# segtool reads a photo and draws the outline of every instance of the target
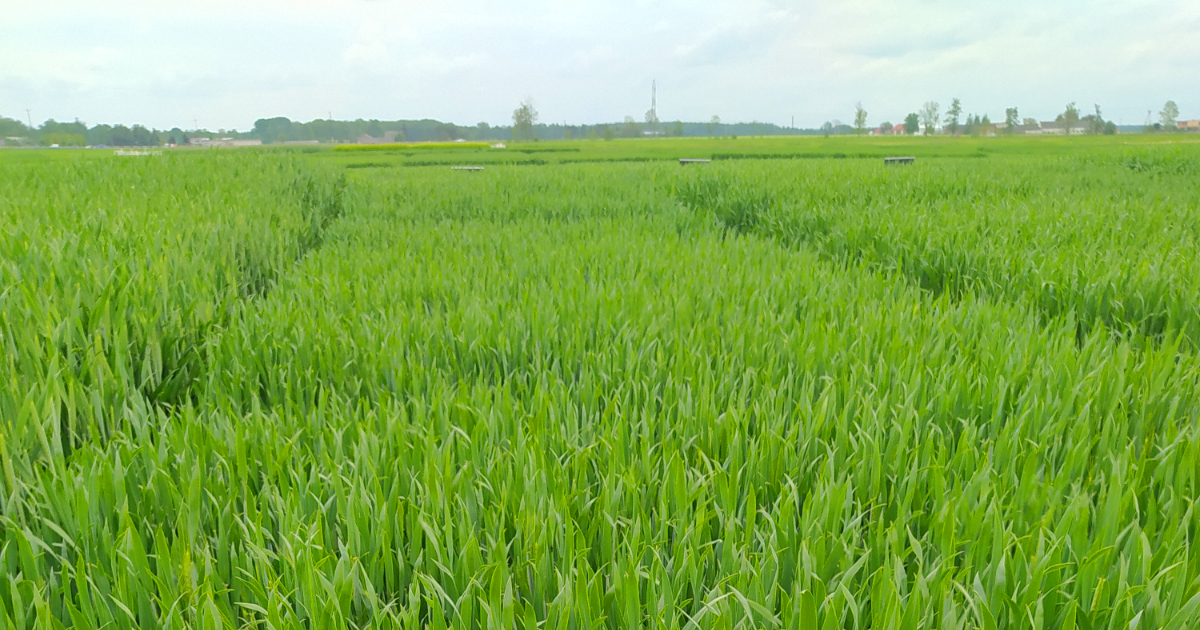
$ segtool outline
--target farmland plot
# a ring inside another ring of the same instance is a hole
[[[1190,627],[1198,620],[1200,566],[1194,545],[1200,369],[1196,356],[1195,192],[1186,175],[1192,156],[1159,150],[1137,154],[1109,151],[1081,157],[930,161],[900,172],[859,161],[739,161],[690,172],[654,163],[353,172],[349,178],[285,156],[191,156],[144,165],[86,164],[0,171],[16,193],[5,197],[3,331],[5,345],[0,614],[13,627],[533,627],[1045,628]]]

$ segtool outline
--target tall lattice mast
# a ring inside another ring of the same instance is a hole
[[[653,114],[655,119],[657,119],[656,102],[656,80],[652,80],[652,97],[651,110]]]

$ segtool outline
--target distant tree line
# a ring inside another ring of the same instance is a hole
[[[257,139],[267,144],[295,141],[317,141],[325,143],[354,143],[363,135],[382,139],[390,132],[396,142],[449,141],[482,141],[590,139],[606,139],[654,136],[679,137],[808,135],[818,135],[829,130],[791,128],[770,123],[722,123],[717,115],[707,122],[657,121],[641,122],[628,115],[623,122],[583,125],[537,122],[537,113],[528,102],[529,108],[521,122],[515,125],[492,126],[484,122],[473,125],[458,125],[431,119],[386,121],[361,119],[350,121],[318,119],[303,123],[283,117],[258,119],[251,130],[184,130],[177,127],[167,130],[160,130],[138,125],[129,126],[101,124],[90,126],[81,121],[59,122],[52,119],[32,129],[20,120],[0,116],[0,140],[14,138],[10,143],[46,146],[160,146],[164,144],[187,144],[193,137],[248,139]],[[832,133],[851,133],[852,128],[838,123]]]
[[[0,117],[0,138],[19,137],[23,137],[27,136],[29,131],[26,125],[20,121],[4,117]]]
[[[133,126],[100,124],[90,127],[78,120],[71,122],[59,122],[52,119],[48,120],[39,127],[31,128],[19,120],[0,117],[0,139],[16,138],[18,144],[25,144],[45,146],[57,145],[65,147],[72,146],[158,146],[168,141],[163,136],[175,132],[182,136],[182,131],[176,129],[171,132],[163,132],[138,125]]]
[[[15,144],[50,146],[159,146],[165,144],[187,144],[192,137],[227,137],[237,139],[257,139],[266,144],[300,141],[317,141],[325,143],[353,143],[363,136],[381,139],[389,137],[398,142],[445,141],[519,141],[634,138],[652,136],[679,137],[711,137],[864,134],[867,129],[867,112],[860,102],[855,105],[853,126],[833,119],[817,128],[796,128],[761,122],[723,123],[717,115],[705,122],[659,121],[656,112],[648,112],[642,123],[630,115],[621,122],[587,125],[538,122],[538,113],[528,98],[514,112],[512,125],[492,126],[485,122],[467,126],[430,119],[382,121],[377,119],[345,121],[323,119],[301,122],[282,117],[260,119],[246,132],[221,129],[215,132],[204,129],[185,131],[177,127],[164,131],[137,125],[133,126],[100,124],[89,127],[81,121],[59,122],[52,119],[33,129],[20,120],[0,116],[0,139]],[[906,134],[988,135],[1014,133],[1021,125],[1039,125],[1036,119],[1021,118],[1016,107],[1006,109],[1004,124],[994,124],[986,114],[965,114],[957,97],[942,117],[938,103],[930,100],[917,112],[910,113],[899,123],[884,122],[877,127],[886,133],[901,126]],[[1076,128],[1091,134],[1114,134],[1119,129],[1113,122],[1104,119],[1097,104],[1094,113],[1083,115],[1073,102],[1054,120],[1069,133]],[[1168,101],[1159,114],[1159,120],[1145,131],[1175,131],[1179,110],[1174,101]]]
[[[468,126],[432,120],[371,120],[339,121],[320,119],[305,123],[282,117],[258,120],[246,136],[262,140],[266,144],[294,141],[355,142],[362,135],[383,139],[390,131],[396,142],[449,141],[537,141],[542,140],[630,138],[647,136],[692,137],[746,135],[816,135],[822,132],[818,129],[797,129],[759,122],[725,124],[718,121],[700,122],[666,121],[640,122],[628,115],[623,122],[586,125],[537,122],[538,114],[529,101],[521,104],[514,112],[515,124],[494,126],[484,122]]]
[[[461,126],[430,119],[385,121],[360,119],[349,121],[318,119],[307,122],[293,121],[283,116],[257,120],[251,130],[245,134],[248,138],[259,139],[265,144],[301,141],[316,141],[326,143],[353,143],[362,135],[383,139],[389,133],[393,134],[395,141],[428,141],[487,140],[497,137],[486,123],[470,126]]]

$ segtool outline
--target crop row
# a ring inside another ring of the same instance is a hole
[[[685,207],[711,217],[730,230],[768,235],[790,244],[803,244],[831,260],[864,261],[905,275],[927,290],[958,296],[971,291],[1032,305],[1046,318],[1071,316],[1077,321],[1081,339],[1097,326],[1150,342],[1181,335],[1189,347],[1200,348],[1200,231],[1195,220],[1200,198],[1191,174],[1200,158],[1177,149],[1066,158],[994,158],[984,163],[935,161],[898,169],[872,165],[761,163],[689,173],[673,185],[674,195]]]
[[[283,272],[322,242],[326,228],[344,210],[345,183],[283,158],[193,156],[150,161],[108,160],[20,167],[0,172],[6,193],[0,198],[0,339],[5,351],[0,367],[0,407],[9,448],[62,453],[93,437],[113,435],[131,407],[182,404],[209,366],[201,348],[210,331],[227,326],[242,300],[265,294]]]

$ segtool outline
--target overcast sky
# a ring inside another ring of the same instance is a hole
[[[1098,102],[1106,118],[1137,125],[1173,98],[1186,118],[1200,118],[1200,3],[1196,0],[954,0],[746,1],[742,2],[603,0],[417,2],[408,0],[109,0],[103,1],[5,0],[0,38],[0,115],[25,119],[28,108],[37,125],[48,118],[170,127],[249,128],[257,118],[435,118],[462,124],[507,124],[521,99],[532,96],[542,122],[597,123],[643,116],[650,105],[650,81],[657,80],[660,119],[758,121],[814,127],[828,120],[852,121],[855,101],[862,101],[872,124],[898,121],[930,99],[945,105],[958,96],[966,111],[1003,119],[1005,107],[1019,106],[1022,116],[1050,119],[1073,100],[1088,114]]]

